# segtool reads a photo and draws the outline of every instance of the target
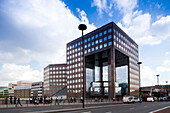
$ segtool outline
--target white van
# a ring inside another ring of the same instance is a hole
[[[137,97],[131,96],[124,96],[123,98],[123,102],[126,103],[130,103],[139,102],[139,99],[135,98]]]

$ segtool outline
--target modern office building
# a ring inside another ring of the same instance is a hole
[[[81,37],[72,41],[67,44],[67,97],[76,97],[78,98],[82,96],[83,86],[83,67],[84,69],[84,85],[85,83],[84,89],[86,98],[112,98],[121,97],[124,95],[131,95],[138,96],[139,92],[139,67],[137,63],[138,61],[138,45],[123,31],[114,23],[112,22],[99,28],[85,35],[83,41]],[[83,54],[83,44],[84,46],[84,57]],[[84,68],[83,65],[83,57],[84,59]],[[119,70],[125,71],[123,72]]]
[[[52,64],[48,65],[48,66],[44,68],[44,96],[50,96],[50,97],[54,95],[60,91],[61,90],[65,88],[67,84],[67,76],[66,71],[67,71],[66,67],[67,68],[66,64]]]
[[[33,83],[30,81],[17,81],[17,86],[22,86],[29,85],[29,86]]]
[[[33,82],[31,86],[31,97],[39,97],[43,96],[43,84],[45,84],[41,81],[42,82]]]

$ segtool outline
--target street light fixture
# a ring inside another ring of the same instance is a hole
[[[80,24],[78,27],[79,30],[82,30],[82,47],[83,45],[82,49],[83,53],[82,51],[83,55],[82,53],[83,61],[83,97],[82,101],[83,103],[82,107],[84,108],[84,66],[85,62],[84,57],[84,44],[83,31],[87,29],[87,26],[84,24]]]
[[[157,85],[159,85],[159,76],[161,75],[156,75],[157,77]]]
[[[139,92],[140,104],[141,102],[141,83],[140,70],[140,65],[143,63],[141,62],[136,63],[139,65]]]

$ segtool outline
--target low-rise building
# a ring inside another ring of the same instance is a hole
[[[14,96],[16,97],[25,98],[29,98],[31,95],[31,85],[27,85],[25,86],[15,86],[14,89]]]
[[[33,84],[32,82],[31,89],[31,97],[38,97],[36,96],[40,97],[43,96],[43,82],[34,82]]]

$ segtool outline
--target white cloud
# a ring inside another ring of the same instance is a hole
[[[33,60],[38,62],[42,64],[55,63],[61,63],[65,62],[66,56],[66,43],[67,43],[81,36],[81,31],[78,30],[78,26],[80,23],[84,23],[87,25],[87,29],[84,33],[88,33],[96,28],[93,23],[90,24],[86,14],[83,10],[78,12],[80,18],[78,18],[72,14],[71,10],[67,7],[65,3],[58,0],[50,0],[50,2],[47,0],[32,0],[26,1],[14,0],[11,2],[5,1],[4,6],[3,4],[2,10],[4,10],[4,14],[10,22],[10,26],[12,26],[15,33],[13,36],[10,36],[10,32],[3,37],[7,39],[0,46],[2,48],[0,52],[1,56],[0,55],[1,63],[3,61],[7,63],[28,63]]]
[[[156,82],[155,74],[153,70],[148,66],[143,66],[145,67],[141,67],[141,84],[142,88],[144,86],[151,86],[155,84]]]
[[[3,85],[7,86],[9,82],[14,82],[22,80],[27,81],[42,81],[42,72],[41,72],[37,70],[33,70],[30,66],[31,65],[24,65],[8,64],[4,64],[3,63],[2,68],[0,71],[0,76],[1,74],[0,81],[1,81],[0,84],[1,86],[5,86]]]
[[[163,64],[159,66],[155,69],[159,72],[170,72],[170,60],[166,60],[162,63]]]

